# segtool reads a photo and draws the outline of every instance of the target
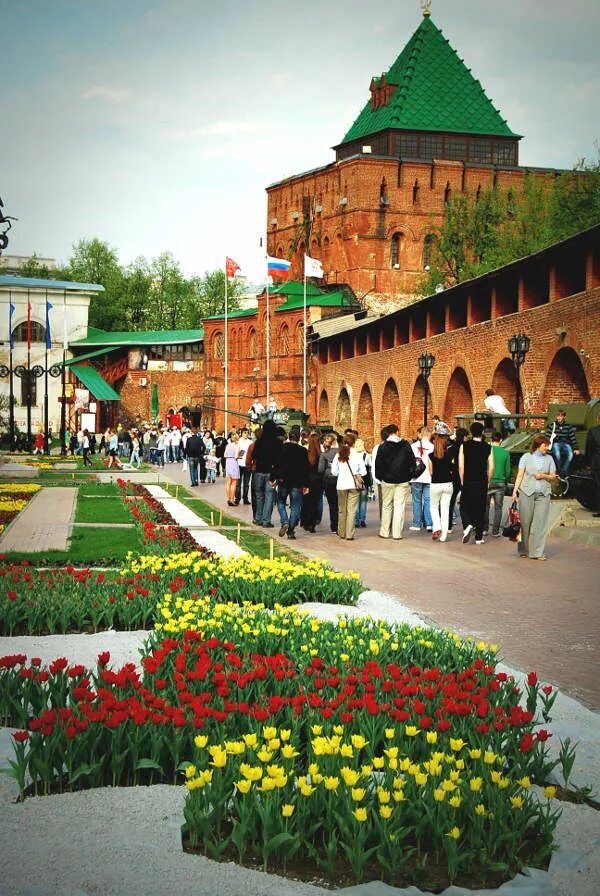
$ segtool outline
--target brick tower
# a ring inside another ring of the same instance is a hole
[[[459,192],[476,192],[496,184],[514,192],[521,188],[524,171],[518,164],[519,136],[512,131],[471,72],[430,17],[426,3],[422,21],[392,66],[369,82],[369,98],[340,143],[335,146],[336,160],[329,165],[285,179],[268,187],[267,235],[269,253],[293,260],[292,275],[300,279],[303,252],[322,260],[329,284],[346,282],[367,305],[384,310],[403,305],[417,294],[427,261],[430,227],[441,224],[445,204]]]

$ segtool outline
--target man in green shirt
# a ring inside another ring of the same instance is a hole
[[[487,518],[486,530],[490,529],[490,507],[492,500],[494,504],[494,510],[492,526],[492,537],[501,537],[501,525],[506,483],[510,480],[511,468],[509,451],[501,447],[502,435],[498,432],[494,432],[491,438],[494,468],[492,479],[488,487],[487,502]]]

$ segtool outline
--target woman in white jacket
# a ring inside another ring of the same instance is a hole
[[[356,509],[358,505],[359,495],[362,485],[362,479],[366,474],[366,468],[362,456],[354,450],[355,438],[354,434],[347,434],[336,456],[333,460],[331,468],[332,475],[337,476],[338,513],[338,536],[343,539],[350,540],[354,539]]]

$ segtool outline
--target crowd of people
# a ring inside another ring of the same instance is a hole
[[[232,430],[224,440],[226,501],[230,507],[243,503],[251,506],[254,525],[276,529],[275,514],[279,517],[279,536],[295,540],[299,528],[312,535],[319,526],[326,526],[342,540],[354,540],[357,529],[366,527],[368,500],[376,500],[379,512],[378,534],[380,538],[400,540],[404,537],[409,499],[413,511],[407,530],[429,534],[434,542],[444,543],[460,524],[462,543],[485,544],[485,536],[501,537],[506,495],[510,497],[511,464],[509,452],[501,447],[502,433],[494,432],[489,443],[484,436],[484,424],[475,420],[468,430],[460,427],[452,430],[436,416],[432,430],[421,425],[410,440],[402,437],[395,423],[382,428],[379,441],[370,453],[356,430],[348,428],[342,435],[332,432],[324,434],[295,426],[287,433],[270,418],[252,432],[248,426]],[[523,455],[512,498],[520,500],[522,527],[519,555],[543,561],[551,486],[557,474],[554,461],[549,453],[550,438],[544,434],[536,437],[529,452]],[[191,484],[198,483],[190,467]]]
[[[147,426],[137,429],[107,429],[97,445],[95,435],[84,429],[69,436],[72,453],[82,455],[85,465],[91,465],[90,455],[104,451],[110,468],[125,463],[138,468],[142,459],[160,467],[181,462],[189,472],[191,487],[224,479],[228,506],[251,505],[254,525],[275,529],[274,514],[279,516],[279,536],[294,539],[299,528],[312,535],[323,524],[326,506],[329,530],[343,540],[354,540],[357,529],[366,528],[368,500],[377,501],[379,538],[401,540],[404,536],[409,498],[412,510],[408,531],[430,534],[433,542],[445,543],[460,523],[462,542],[483,545],[488,534],[495,538],[502,536],[506,496],[518,505],[521,527],[518,556],[544,561],[552,482],[568,473],[570,462],[578,451],[573,427],[566,423],[564,411],[559,411],[544,433],[538,434],[521,458],[512,492],[510,453],[502,447],[503,433],[495,430],[487,442],[483,423],[475,420],[468,430],[459,426],[453,430],[435,415],[432,428],[419,426],[412,439],[403,438],[396,423],[385,426],[371,452],[355,429],[346,429],[343,434],[292,427],[288,433],[269,415],[260,426],[251,422],[227,433],[187,426]],[[598,435],[596,451],[592,443],[588,458],[594,471],[600,464],[600,426],[591,430],[591,443]]]

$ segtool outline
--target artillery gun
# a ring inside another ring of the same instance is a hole
[[[567,422],[576,428],[577,445],[581,454],[574,456],[567,480],[557,480],[554,492],[558,497],[570,496],[578,500],[581,505],[588,509],[594,508],[594,483],[590,468],[585,459],[585,449],[587,434],[590,428],[596,425],[600,404],[600,398],[593,398],[589,402],[559,403],[552,403],[545,414],[537,412],[509,416],[480,412],[469,414],[457,415],[457,425],[467,428],[474,419],[483,423],[485,435],[490,436],[493,431],[498,431],[505,435],[501,446],[510,451],[513,474],[521,456],[528,450],[534,436],[545,431],[548,422],[555,419],[557,411],[561,409],[565,411]]]

